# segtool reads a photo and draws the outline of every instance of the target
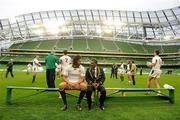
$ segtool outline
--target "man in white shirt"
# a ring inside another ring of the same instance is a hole
[[[85,70],[83,66],[81,64],[81,59],[80,61],[81,57],[78,55],[74,57],[73,62],[71,65],[67,66],[67,68],[63,70],[63,74],[62,72],[63,77],[63,81],[60,83],[59,88],[60,92],[64,105],[61,109],[63,111],[67,110],[67,103],[65,89],[80,89],[81,92],[80,93],[78,101],[76,107],[78,108],[76,109],[80,111],[82,110],[81,105],[81,101],[83,98],[86,92],[86,89],[87,87],[84,81],[85,77]]]
[[[31,71],[32,73],[32,66],[30,62],[27,66],[27,74],[28,76]]]
[[[39,60],[39,56],[35,56],[35,58],[33,60],[33,67],[32,65],[33,76],[32,83],[34,83],[36,78],[37,72],[39,71],[39,67],[42,65],[40,64],[38,58]]]
[[[130,85],[132,84],[131,77],[131,70],[130,72],[131,68],[131,61],[129,59],[127,65],[127,71],[126,69],[128,81]]]
[[[59,79],[58,75],[59,77],[61,74],[61,68],[62,70],[61,65],[62,64],[56,64],[58,63],[55,64],[56,68],[55,71],[58,78]]]
[[[162,60],[159,56],[159,52],[160,54],[159,50],[156,50],[154,53],[154,57],[152,59],[152,63],[151,64],[147,64],[147,66],[152,68],[149,74],[149,76],[147,80],[147,88],[150,88],[150,83],[152,79],[154,79],[155,85],[156,88],[160,88],[158,80],[160,78],[161,72],[160,68],[162,63]]]
[[[124,67],[124,64],[123,61],[120,65],[119,71],[120,73],[120,77],[121,81],[124,81],[124,75],[125,71]]]
[[[63,73],[63,70],[67,68],[67,66],[69,66],[70,65],[72,60],[70,59],[72,58],[67,55],[67,50],[64,50],[63,53],[64,54],[61,58],[60,56],[59,62],[61,65],[61,73]]]

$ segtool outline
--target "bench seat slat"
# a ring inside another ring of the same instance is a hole
[[[146,91],[161,90],[167,90],[164,88],[106,88],[106,90],[113,90],[128,91]],[[22,89],[37,90],[51,90],[54,91],[52,90],[56,91],[60,89],[58,88],[49,88],[35,87],[26,87],[12,86],[7,86],[7,88],[16,89]]]
[[[133,90],[140,91],[147,91],[160,90],[168,90],[164,88],[106,88],[106,90],[118,90],[122,91],[120,90],[125,91],[123,90],[128,91],[135,91]]]

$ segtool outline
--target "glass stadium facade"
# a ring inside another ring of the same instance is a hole
[[[47,11],[31,13],[17,16],[13,18],[4,19],[0,19],[0,40],[3,41],[8,40],[13,41],[30,39],[39,37],[44,38],[66,38],[83,37],[87,37],[91,38],[96,37],[114,39],[120,39],[125,38],[131,40],[131,39],[146,40],[157,40],[179,38],[180,36],[180,7],[175,7],[175,8],[163,10],[155,11],[145,11],[141,12],[135,11],[128,11],[94,10],[67,10]]]

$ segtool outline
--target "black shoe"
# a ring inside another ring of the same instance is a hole
[[[80,104],[78,104],[77,103],[76,108],[78,111],[82,111],[82,108]]]
[[[100,109],[103,110],[105,109],[104,106],[99,106]]]
[[[67,109],[67,105],[64,105],[61,109],[61,111],[66,111]]]

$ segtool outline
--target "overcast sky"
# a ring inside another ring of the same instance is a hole
[[[151,11],[163,9],[172,8],[178,6],[180,6],[180,0],[0,0],[0,19],[5,18],[11,17],[27,13],[42,11],[53,10],[64,10],[83,9],[96,9],[115,10],[124,10],[143,11]]]

